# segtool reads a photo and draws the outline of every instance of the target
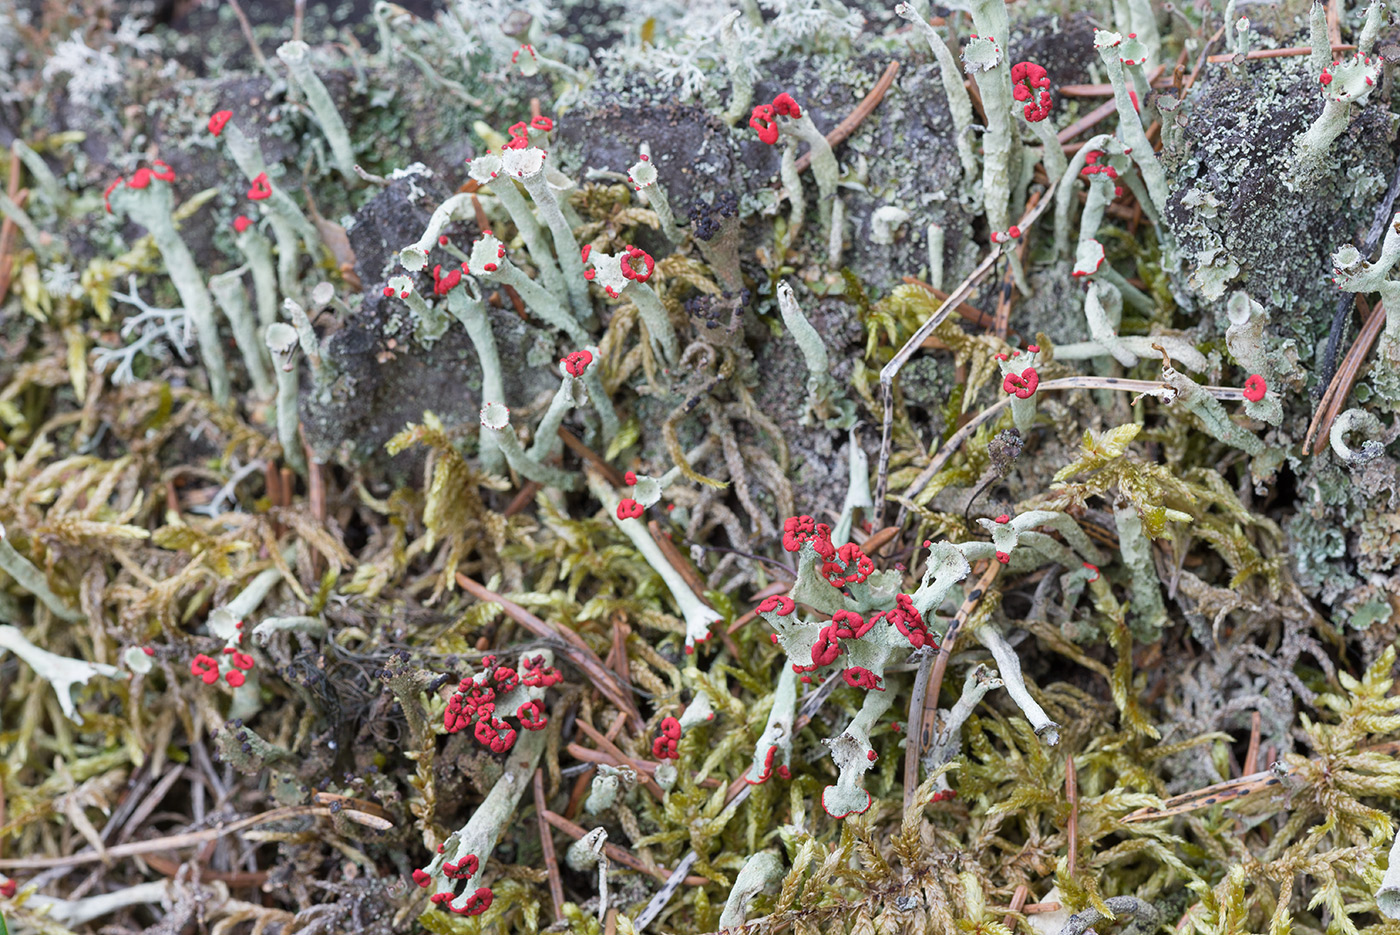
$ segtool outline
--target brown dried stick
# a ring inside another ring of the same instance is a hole
[[[948,659],[960,628],[980,600],[1002,567],[1000,563],[992,562],[984,571],[976,584],[966,597],[946,631],[935,654],[925,654],[916,673],[908,716],[904,769],[904,810],[909,810],[918,784],[918,769],[923,752],[931,746],[936,725],[938,698]]]
[[[562,920],[564,897],[562,881],[549,824],[544,816],[547,809],[544,787],[544,777],[542,769],[537,768],[533,780],[533,793],[542,852],[547,872],[554,917],[556,921]]]
[[[111,860],[200,845],[260,824],[308,816],[327,817],[331,815],[330,808],[315,806],[287,806],[242,819],[224,826],[129,843],[106,848],[105,857]],[[44,869],[76,866],[103,861],[103,856],[91,848],[72,855],[47,858],[16,858],[0,860],[0,869]]]
[[[878,105],[897,75],[900,66],[897,61],[891,61],[873,88],[851,113],[826,134],[827,143],[833,148],[850,136]],[[804,172],[812,160],[810,150],[796,161],[795,168],[798,173]]]
[[[1304,451],[1316,455],[1321,454],[1329,443],[1330,428],[1350,394],[1362,366],[1385,324],[1384,304],[1378,301],[1342,362],[1323,396],[1305,437]]]

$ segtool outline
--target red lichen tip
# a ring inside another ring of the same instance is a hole
[[[1033,344],[1027,346],[1026,350],[1030,353],[1039,353],[1040,349],[1038,345]]]
[[[0,884],[0,897],[8,899],[12,899],[15,895],[17,891],[17,881],[12,879],[8,879]]]
[[[795,609],[795,603],[791,598],[781,595],[774,595],[766,598],[758,605],[757,610],[761,613],[775,613],[782,617],[793,613]]]
[[[148,656],[154,656],[155,652],[152,647],[142,647],[143,653]]]
[[[999,524],[1005,524],[1009,522],[1010,518],[1008,514],[1003,514],[995,517],[995,522]]]
[[[415,869],[412,873],[412,878],[416,885],[425,888],[430,884],[431,878],[429,874],[422,869]]]
[[[1092,576],[1087,579],[1090,583],[1098,580],[1100,576],[1100,569],[1095,565],[1087,562],[1083,562],[1083,567],[1091,572]]]
[[[639,248],[629,244],[624,247],[623,255],[620,259],[621,271],[624,278],[644,284],[651,276],[654,270],[655,263],[651,256]],[[641,264],[641,270],[636,266],[639,260]]]
[[[553,130],[554,124],[551,118],[542,115],[533,118],[530,123],[530,127],[534,129],[547,132]]]
[[[233,226],[236,232],[241,234],[247,230],[253,223],[248,217],[241,215],[234,219]]]
[[[213,658],[205,654],[198,654],[190,661],[190,670],[192,674],[198,677],[207,685],[211,685],[219,680],[219,669],[218,662]]]
[[[1001,551],[997,551],[995,554],[997,561],[1002,564],[1008,564],[1010,558],[1009,553]]]
[[[774,107],[770,104],[756,105],[752,110],[749,122],[749,126],[756,131],[761,141],[766,144],[771,145],[776,144],[778,137],[778,129],[774,119]]]
[[[1243,392],[1245,399],[1253,402],[1257,402],[1263,399],[1267,391],[1267,383],[1261,375],[1257,374],[1253,374],[1247,378],[1244,385]]]
[[[634,499],[629,497],[620,500],[616,509],[616,514],[619,520],[638,518],[644,513],[644,508],[639,502]]]
[[[258,175],[253,181],[251,186],[247,192],[247,197],[251,200],[263,200],[269,198],[272,193],[269,180],[266,171]]]
[[[778,95],[773,99],[772,106],[772,110],[779,115],[795,118],[801,118],[801,109],[789,93],[783,92]]]
[[[1013,373],[1006,374],[1003,381],[1003,391],[1020,399],[1027,399],[1035,394],[1039,380],[1038,373],[1034,367],[1028,367],[1019,374]]]
[[[222,110],[214,113],[210,116],[207,127],[210,133],[216,137],[219,136],[226,125],[233,115],[232,110]]]
[[[572,352],[560,361],[570,375],[576,378],[583,376],[587,368],[593,362],[593,357],[590,351],[585,349]]]
[[[224,675],[226,680],[231,687],[238,688],[242,686],[246,680],[244,673],[239,671],[230,671]]]

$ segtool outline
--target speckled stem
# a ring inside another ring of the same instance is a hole
[[[271,245],[252,225],[236,236],[236,244],[244,256],[251,272],[260,326],[264,329],[278,320],[277,285],[277,272],[272,259]]]
[[[538,461],[525,451],[510,423],[506,419],[506,424],[500,428],[494,428],[483,422],[482,433],[493,435],[509,466],[521,475],[540,484],[570,492],[578,487],[578,475]]]
[[[787,192],[790,206],[789,222],[785,242],[788,247],[795,244],[803,225],[805,212],[805,198],[802,187],[802,180],[796,169],[796,141],[789,139],[784,149],[780,165],[780,177]]]
[[[549,325],[565,332],[576,345],[583,346],[589,342],[590,335],[556,296],[532,279],[507,259],[501,258],[498,270],[494,272],[493,278],[515,289],[528,308]]]
[[[1124,73],[1124,66],[1115,47],[1100,49],[1100,54],[1114,92],[1114,99],[1119,118],[1119,131],[1125,144],[1131,149],[1131,156],[1142,174],[1152,205],[1160,212],[1165,205],[1167,194],[1165,174],[1142,125],[1138,112],[1131,101]]]
[[[989,624],[975,628],[972,633],[978,641],[991,652],[997,664],[1000,676],[1009,695],[1026,716],[1035,732],[1050,746],[1058,745],[1059,740],[1059,725],[1050,718],[1033,698],[1026,687],[1022,674],[1019,658],[1011,646],[994,626]]]
[[[620,429],[620,423],[614,407],[603,383],[600,370],[602,357],[600,349],[596,346],[590,345],[587,349],[593,356],[594,363],[588,367],[583,378],[590,400],[600,419],[602,436],[605,445],[611,442]]]
[[[247,304],[245,288],[242,279],[243,268],[210,277],[209,286],[215,300],[231,323],[236,343],[242,355],[256,394],[263,399],[271,399],[276,391],[275,382],[268,368],[265,356],[265,346],[259,337],[259,326]]]
[[[504,402],[504,390],[499,356],[483,298],[468,291],[466,283],[448,293],[447,310],[462,324],[475,349],[482,372],[481,402]],[[484,430],[480,432],[479,455],[483,472],[499,476],[504,473],[505,463],[504,455],[496,441],[495,433]]]
[[[583,276],[583,266],[580,247],[552,189],[549,185],[544,170],[521,179],[546,225],[550,230],[574,314],[578,319],[586,319],[592,315],[592,308],[587,289],[587,281]]]
[[[276,54],[287,67],[294,81],[306,96],[307,101],[330,146],[336,167],[347,185],[357,189],[362,183],[354,170],[355,160],[349,134],[326,88],[308,61],[309,45],[299,40],[292,40],[279,47]]]
[[[734,25],[742,14],[737,10],[728,14],[720,24],[720,44],[726,69],[731,81],[731,100],[723,115],[724,121],[731,126],[750,112],[753,95],[753,86],[746,61]]]
[[[545,288],[554,296],[569,294],[564,277],[551,251],[549,241],[524,196],[509,178],[501,178],[491,184],[489,191],[496,196],[506,210],[520,235],[532,262],[538,271]]]
[[[907,3],[901,3],[895,8],[898,14],[915,25],[925,37],[938,63],[940,75],[954,125],[954,140],[962,167],[965,186],[970,188],[978,177],[978,168],[970,137],[970,128],[974,117],[970,97],[961,77],[961,71],[954,56],[941,36],[927,20]]]
[[[1055,250],[1057,256],[1067,256],[1069,252],[1069,238],[1070,208],[1074,201],[1074,183],[1087,163],[1086,158],[1090,152],[1101,151],[1113,137],[1109,134],[1100,134],[1087,141],[1075,154],[1070,161],[1060,182],[1055,191]]]
[[[39,568],[18,552],[9,540],[4,528],[0,525],[0,567],[22,588],[31,594],[62,620],[76,622],[85,619],[82,612],[70,609],[49,587],[46,578]]]
[[[626,291],[626,295],[632,299],[638,310],[654,345],[659,348],[661,357],[666,367],[670,368],[675,366],[679,360],[679,351],[677,339],[669,314],[657,293],[647,283],[633,283]]]
[[[164,261],[170,278],[180,296],[183,305],[194,324],[197,339],[213,397],[220,406],[227,406],[231,395],[231,385],[218,334],[213,302],[197,264],[175,227],[172,218],[173,205],[170,185],[153,180],[144,190],[123,186],[114,191],[110,200],[150,233]]]
[[[1326,5],[1320,0],[1315,0],[1311,5],[1309,18],[1310,46],[1311,50],[1308,59],[1308,72],[1314,81],[1318,81],[1324,70],[1333,59],[1327,24]]]

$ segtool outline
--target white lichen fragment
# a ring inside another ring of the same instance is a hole
[[[125,678],[126,674],[115,666],[72,659],[54,654],[33,645],[16,626],[0,625],[0,649],[8,649],[25,662],[35,674],[53,687],[63,714],[72,722],[81,726],[84,722],[75,705],[72,692],[76,686],[87,685],[92,678],[100,676],[114,679]]]

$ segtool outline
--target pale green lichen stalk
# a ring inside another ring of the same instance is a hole
[[[287,67],[294,81],[304,94],[320,127],[330,146],[336,167],[345,182],[357,186],[360,180],[354,170],[356,162],[348,131],[328,91],[309,62],[310,47],[299,39],[283,43],[277,50],[278,57]]]

